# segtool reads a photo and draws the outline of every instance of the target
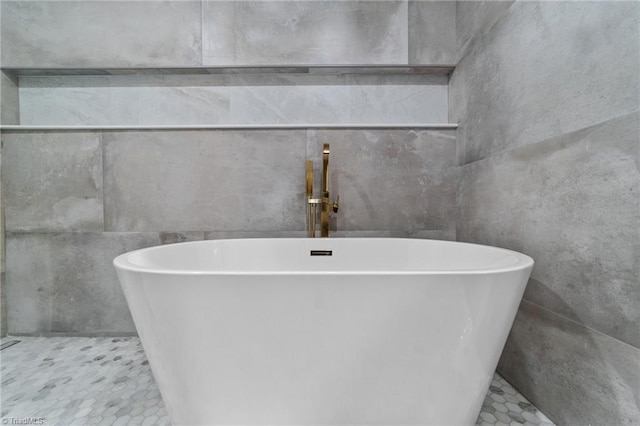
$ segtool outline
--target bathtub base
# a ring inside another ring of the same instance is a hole
[[[183,282],[190,290],[161,279],[153,284],[155,291],[144,294],[144,285],[127,291],[129,300],[146,300],[148,309],[135,324],[152,324],[151,329],[140,325],[139,332],[168,411],[175,424],[242,425],[370,425],[471,424],[475,421],[500,353],[507,332],[492,337],[482,329],[506,321],[498,311],[477,311],[459,300],[474,300],[481,296],[463,283],[428,282],[424,277],[392,282],[387,278],[369,277],[338,277],[329,282],[307,282],[299,278],[267,278],[257,282],[237,280],[221,283]],[[501,294],[500,282],[477,284],[494,286],[495,294]]]
[[[119,256],[114,263],[142,343],[171,420],[176,425],[470,425],[475,422],[526,285],[534,261],[526,256],[503,249],[440,241],[389,239],[269,239],[208,241],[151,248]],[[331,250],[334,256],[309,256],[310,250]]]

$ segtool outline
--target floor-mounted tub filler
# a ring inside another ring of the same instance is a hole
[[[170,416],[175,425],[411,425],[474,423],[514,318],[534,262],[530,257],[509,250],[465,243],[411,239],[298,239],[211,240],[154,247],[123,254],[113,261],[149,362]]]

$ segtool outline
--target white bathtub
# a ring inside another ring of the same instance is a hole
[[[474,424],[516,312],[533,265],[531,257],[505,249],[462,243],[428,240],[386,239],[264,239],[201,241],[148,248],[121,255],[113,260],[137,329],[171,419],[175,425],[379,425]],[[333,255],[311,256],[311,250],[324,254]]]

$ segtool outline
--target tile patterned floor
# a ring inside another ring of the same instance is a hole
[[[1,424],[35,424],[69,426],[100,425],[171,425],[138,338],[19,337],[2,339],[2,344],[15,339],[21,342],[0,352],[1,383],[0,410]],[[548,419],[496,373],[476,425],[487,425],[553,425]]]
[[[493,378],[486,396],[479,416],[476,421],[476,425],[486,426],[490,425],[503,426],[507,425],[511,426],[520,425],[530,426],[537,425],[549,426],[554,424],[522,395],[513,388],[509,383],[496,373]]]

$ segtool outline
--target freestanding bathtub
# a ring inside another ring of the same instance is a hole
[[[172,422],[177,425],[383,425],[474,424],[534,264],[530,257],[504,249],[464,243],[410,239],[366,239],[262,239],[201,241],[148,248],[117,256],[114,263],[139,335]]]

